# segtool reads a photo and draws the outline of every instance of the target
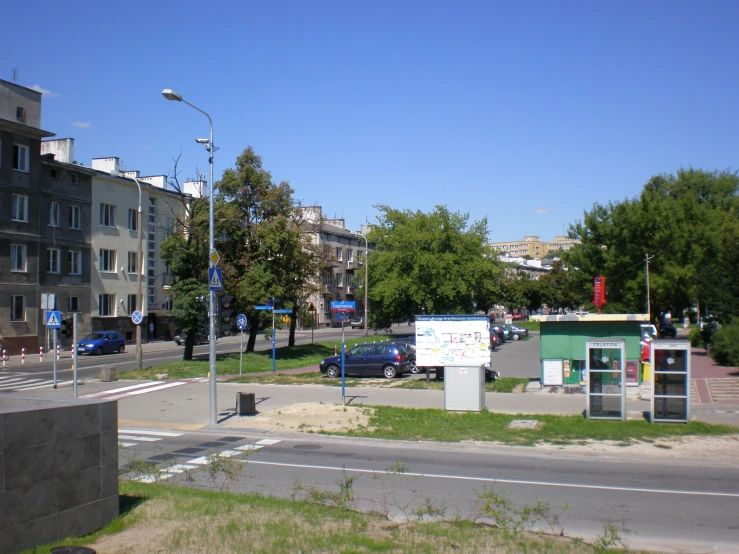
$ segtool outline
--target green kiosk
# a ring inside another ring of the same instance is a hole
[[[542,387],[560,386],[587,386],[587,342],[592,339],[623,339],[623,381],[626,387],[639,387],[643,378],[641,370],[641,325],[649,323],[649,314],[568,314],[564,315],[532,316],[531,321],[540,321],[540,345],[541,383]]]

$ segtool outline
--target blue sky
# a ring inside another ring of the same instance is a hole
[[[39,2],[33,12],[18,1],[2,8],[4,21],[24,21],[23,25],[4,25],[3,42],[13,45],[0,62],[0,78],[11,81],[17,68],[17,84],[49,90],[43,99],[42,126],[60,137],[75,137],[75,157],[88,166],[93,157],[119,156],[127,170],[139,169],[143,175],[169,173],[179,152],[183,179],[208,172],[207,153],[193,139],[208,136],[207,119],[189,107],[163,99],[161,89],[172,88],[213,117],[217,176],[250,144],[277,181],[288,180],[304,205],[321,204],[327,217],[344,217],[350,230],[376,218],[376,204],[428,212],[438,205],[469,214],[473,221],[487,216],[491,241],[514,240],[529,234],[551,239],[595,204],[636,196],[650,176],[690,166],[710,170],[737,169],[739,150],[739,33],[739,1],[626,1],[556,2],[316,1],[165,2]]]

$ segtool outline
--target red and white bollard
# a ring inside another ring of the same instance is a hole
[[[44,350],[43,346],[40,346],[39,349],[39,362],[43,362],[44,360],[43,358],[44,354]]]
[[[337,354],[337,348],[335,345],[334,350],[334,356],[338,355]]]
[[[3,349],[2,352],[2,363],[3,367],[5,367],[7,362],[7,350]]]
[[[57,345],[56,350],[56,359],[59,360],[60,358],[60,345]]]
[[[21,358],[21,362],[23,366],[25,363],[25,348],[22,348]]]

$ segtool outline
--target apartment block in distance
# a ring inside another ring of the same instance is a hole
[[[555,236],[554,240],[548,241],[541,241],[538,236],[526,236],[521,240],[502,242],[493,242],[488,244],[501,253],[513,257],[519,257],[528,256],[533,259],[540,259],[549,257],[558,251],[566,251],[576,244],[580,243],[579,239],[573,239],[563,236]]]

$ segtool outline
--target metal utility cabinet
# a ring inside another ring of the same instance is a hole
[[[485,367],[478,367],[446,366],[444,378],[444,408],[449,411],[482,411],[485,407]]]

